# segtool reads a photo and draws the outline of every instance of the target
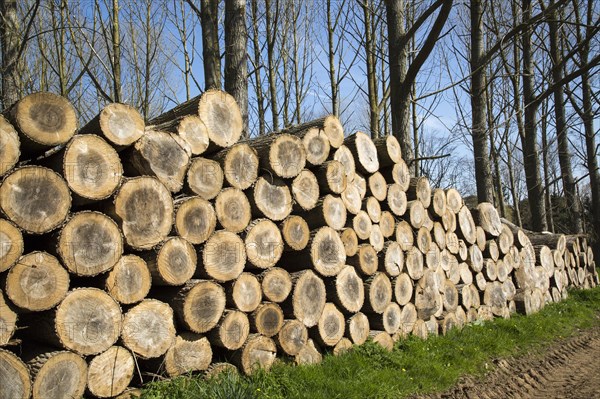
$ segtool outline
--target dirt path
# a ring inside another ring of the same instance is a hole
[[[600,327],[589,330],[583,331],[573,337],[561,341],[554,344],[542,354],[533,354],[513,359],[495,361],[495,370],[482,379],[471,377],[464,378],[459,384],[445,393],[429,396],[425,398],[458,398],[481,399],[504,398],[535,399],[587,399],[600,398]]]

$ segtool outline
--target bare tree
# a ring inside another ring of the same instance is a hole
[[[2,102],[4,109],[18,100],[19,77],[20,73],[19,66],[19,58],[18,56],[20,41],[19,23],[17,15],[17,0],[0,0],[0,7],[1,18],[0,25],[0,38],[2,49]]]
[[[247,39],[246,16],[246,0],[226,0],[225,5],[225,90],[231,94],[236,100],[240,108],[242,115],[244,136],[248,138],[248,102],[247,59]]]

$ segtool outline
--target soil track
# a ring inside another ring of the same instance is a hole
[[[449,398],[490,399],[494,398],[545,399],[587,399],[600,398],[600,326],[592,329],[581,331],[573,337],[556,342],[543,352],[510,359],[502,359],[495,361],[495,369],[482,379],[470,376],[462,379],[455,387],[444,393],[427,396],[421,398]]]

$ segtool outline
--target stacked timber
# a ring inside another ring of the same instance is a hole
[[[510,316],[514,312],[532,314],[548,303],[565,299],[569,287],[588,288],[599,284],[593,254],[585,237],[527,232],[500,218],[494,206],[485,202],[470,210],[457,190],[432,188],[426,176],[412,177],[394,136],[374,139],[360,132],[346,136],[337,117],[328,116],[255,139],[241,141],[242,119],[233,97],[221,91],[209,91],[146,123],[136,110],[124,104],[110,104],[83,127],[78,129],[76,112],[66,99],[49,93],[38,93],[25,97],[0,115],[0,375],[1,397],[115,397],[129,386],[160,375],[173,376],[194,372],[212,373],[235,367],[248,374],[258,367],[269,368],[278,357],[300,364],[317,363],[327,351],[339,354],[370,339],[388,349],[408,335],[442,334],[476,320]]]

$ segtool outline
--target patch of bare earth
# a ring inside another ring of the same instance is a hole
[[[587,399],[600,398],[600,326],[592,329],[581,331],[574,336],[554,343],[542,353],[529,354],[521,357],[494,361],[495,365],[494,370],[482,378],[469,376],[463,378],[456,386],[444,393],[419,397],[433,399],[451,398],[488,399],[496,398],[543,399]]]

